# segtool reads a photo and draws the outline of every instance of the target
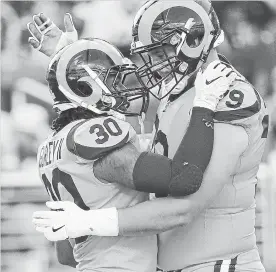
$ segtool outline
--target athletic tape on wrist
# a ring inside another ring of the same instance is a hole
[[[62,32],[62,33],[57,45],[56,44],[55,53],[56,53],[63,48],[68,45],[78,40],[78,34],[76,30],[75,30],[71,32]]]

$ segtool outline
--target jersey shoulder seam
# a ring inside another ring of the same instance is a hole
[[[73,154],[79,157],[80,157],[77,152],[76,147],[74,144],[74,135],[76,131],[81,125],[87,121],[89,120],[84,120],[80,122],[73,126],[69,131],[66,137],[66,144],[68,151],[69,151]]]
[[[104,156],[109,152],[113,151],[120,147],[128,141],[130,133],[129,130],[127,131],[123,137],[121,137],[120,141],[114,144],[115,145],[101,147],[99,146],[86,146],[76,142],[75,139],[75,134],[78,129],[79,128],[85,123],[87,123],[91,121],[91,119],[87,119],[89,120],[84,120],[78,123],[70,129],[70,130],[67,135],[66,140],[66,145],[69,152],[70,152],[79,158],[83,160],[87,160],[87,163],[94,161]]]

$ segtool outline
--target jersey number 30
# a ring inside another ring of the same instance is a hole
[[[98,138],[94,141],[98,144],[103,144],[108,141],[110,135],[113,136],[118,136],[122,134],[122,130],[119,126],[117,122],[113,119],[112,118],[108,118],[104,120],[103,125],[97,124],[92,125],[89,131],[90,133],[91,134],[96,133],[96,134]]]
[[[55,168],[52,173],[52,185],[45,174],[42,174],[42,179],[48,193],[54,201],[61,201],[60,193],[59,192],[58,188],[58,184],[61,183],[74,199],[74,203],[79,207],[84,210],[89,210],[89,207],[85,205],[85,204],[78,190],[73,181],[72,177],[68,174],[62,171],[58,168]],[[77,244],[78,243],[82,242],[87,239],[87,236],[83,236],[75,239]]]

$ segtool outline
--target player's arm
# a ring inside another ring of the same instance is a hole
[[[195,83],[196,95],[189,125],[187,131],[180,144],[173,159],[160,155],[149,152],[140,153],[132,144],[128,144],[101,158],[94,163],[94,174],[98,179],[102,179],[111,183],[119,183],[136,190],[145,192],[154,193],[164,196],[168,195],[175,196],[184,196],[195,193],[201,185],[204,171],[207,167],[211,157],[214,139],[213,122],[214,112],[219,99],[228,89],[230,84],[236,76],[231,69],[226,67],[218,61],[213,61],[203,73],[199,72]],[[205,85],[206,77],[215,79],[212,84]]]
[[[72,246],[68,240],[61,240],[63,241],[58,241],[55,243],[57,258],[60,264],[65,265],[72,266],[70,267],[76,268],[77,264],[78,264],[75,260],[73,254],[73,250]]]
[[[63,209],[65,211],[44,211],[36,212],[33,216],[33,222],[35,223],[37,231],[43,232],[47,239],[54,241],[69,238],[73,238],[85,235],[112,236],[127,236],[148,235],[160,233],[174,228],[187,225],[193,221],[196,216],[210,204],[228,182],[233,179],[232,175],[239,163],[240,158],[246,150],[248,146],[248,137],[247,133],[243,127],[227,124],[219,123],[215,125],[215,139],[212,157],[208,168],[205,173],[202,185],[196,193],[185,197],[174,197],[160,198],[150,201],[143,202],[131,207],[120,209],[113,208],[85,211],[81,209],[71,202],[54,202],[46,203],[49,208],[53,210]],[[54,233],[52,231],[52,226],[64,226],[60,230]]]
[[[104,162],[104,172],[101,165],[100,173],[107,172],[108,174],[97,176],[97,171],[93,170],[95,175],[98,179],[112,180],[114,182],[122,183],[137,190],[152,192],[164,195],[170,194],[175,196],[192,194],[197,191],[201,184],[202,180],[203,172],[207,166],[212,152],[214,132],[212,126],[206,126],[206,120],[211,123],[214,113],[209,109],[199,108],[193,108],[192,116],[188,130],[176,154],[177,160],[171,160],[164,156],[151,154],[146,152],[140,154],[131,144],[127,153],[127,157],[120,157],[125,155],[125,152],[112,158],[112,161]],[[118,215],[121,216],[115,207],[105,209],[84,211],[78,207],[75,203],[67,201],[63,202],[51,202],[45,204],[53,211],[47,211],[35,212],[33,216],[33,222],[36,226],[36,230],[43,233],[48,240],[54,241],[63,240],[69,237],[74,238],[87,235],[110,236],[117,236],[119,233]],[[90,158],[102,152],[101,148],[93,148],[93,153],[83,153],[83,150],[89,149],[76,144],[70,136],[66,141],[68,149],[82,157]],[[200,140],[204,143],[205,140],[210,141],[207,151],[200,156],[191,156],[201,151],[196,148],[206,146],[201,144],[197,141],[196,145],[189,143],[196,131],[199,136],[195,139]],[[190,163],[188,158],[182,156],[187,149],[189,153],[188,156],[202,163],[200,166]],[[123,222],[131,222],[131,213],[127,213],[126,220],[123,218]],[[68,134],[74,136],[74,127]],[[52,227],[60,229],[54,232]],[[193,146],[196,150],[188,150]],[[97,126],[100,132],[100,123]],[[185,137],[189,137],[187,143]],[[196,128],[201,127],[202,131]],[[111,166],[114,170],[110,171]],[[109,118],[105,120],[114,120]],[[76,124],[76,132],[78,128]]]
[[[173,159],[160,155],[149,152],[141,152],[133,145],[129,143],[98,160],[94,164],[94,174],[100,181],[102,179],[111,183],[119,183],[135,190],[163,195],[184,196],[196,192],[199,188],[201,184],[204,172],[210,160],[212,152],[214,136],[213,123],[214,112],[210,109],[198,107],[194,107],[192,111],[190,124]]]
[[[145,202],[139,204],[125,209],[118,209],[118,215],[119,235],[130,236],[156,234],[173,228],[187,225],[203,210],[207,208],[214,199],[221,191],[227,182],[233,178],[232,175],[239,163],[240,158],[248,146],[248,136],[243,127],[227,124],[219,123],[215,125],[215,137],[213,153],[210,163],[204,175],[203,181],[201,186],[197,192],[189,196],[174,198],[176,197],[160,198]]]

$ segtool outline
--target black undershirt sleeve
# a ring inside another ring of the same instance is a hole
[[[211,158],[213,148],[214,136],[214,129],[213,122],[214,112],[205,108],[193,107],[190,122],[187,130],[173,159],[170,159],[164,156],[148,152],[143,152],[138,159],[135,165],[133,173],[133,179],[136,190],[154,193],[159,197],[168,195],[177,196],[185,196],[194,193],[200,188],[203,178],[203,174],[207,167]]]
[[[188,128],[174,157],[173,161],[181,163],[187,162],[196,166],[200,168],[204,172],[208,165],[212,154],[214,138],[214,126],[213,122],[214,112],[208,109],[199,107],[194,107],[192,111],[190,122]]]

